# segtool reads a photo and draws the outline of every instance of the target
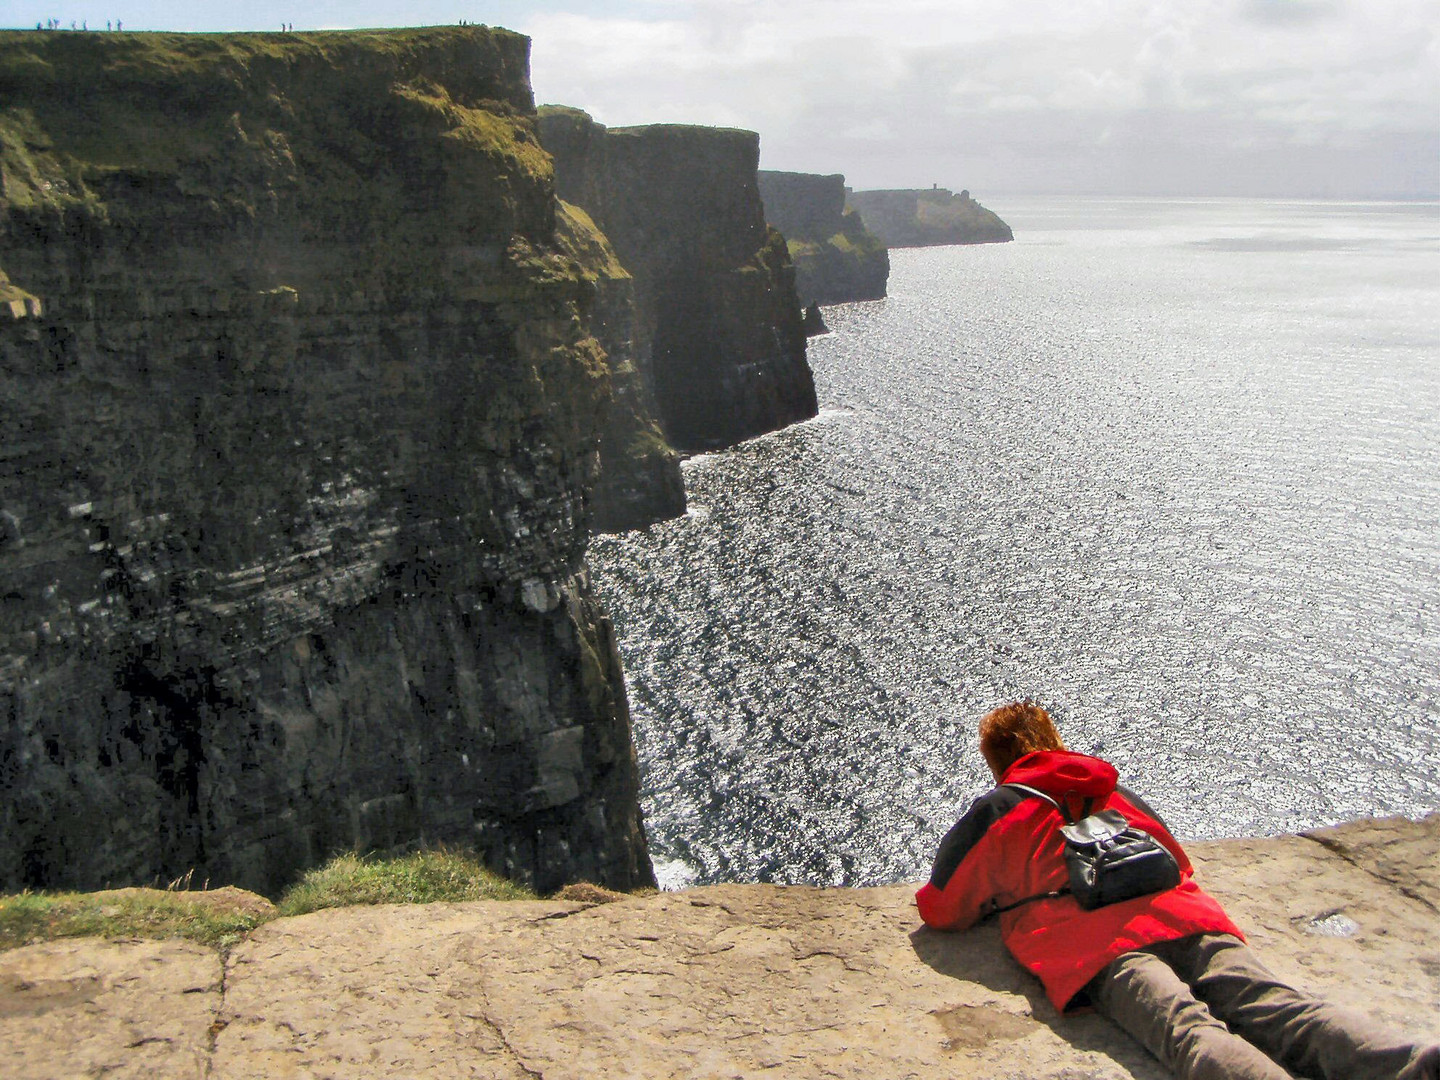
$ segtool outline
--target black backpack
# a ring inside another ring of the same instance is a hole
[[[1071,893],[1082,908],[1088,910],[1173,888],[1181,881],[1179,865],[1173,854],[1150,834],[1131,824],[1117,809],[1089,813],[1074,821],[1062,804],[1041,790],[1015,783],[1003,785],[1049,802],[1067,823],[1061,829],[1069,883],[1067,888],[1026,898],[1004,907],[995,906],[990,913],[1007,911],[1032,901]]]

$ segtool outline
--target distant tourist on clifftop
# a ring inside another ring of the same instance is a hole
[[[1159,817],[1142,799],[1117,784],[1117,771],[1104,760],[1066,750],[1046,710],[1028,700],[996,708],[980,720],[980,750],[998,785],[976,801],[940,843],[930,881],[916,894],[920,915],[933,928],[961,931],[990,914],[1000,914],[1002,939],[1013,956],[1040,979],[1057,1011],[1090,1004],[1143,1044],[1183,1080],[1288,1080],[1277,1061],[1299,1075],[1334,1080],[1440,1080],[1440,1046],[1418,1046],[1394,1035],[1365,1017],[1285,985],[1263,966],[1217,901],[1195,885],[1191,863]]]

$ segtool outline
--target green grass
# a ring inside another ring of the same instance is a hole
[[[226,951],[260,925],[277,916],[297,915],[325,908],[365,904],[487,900],[536,900],[535,893],[484,868],[469,854],[439,848],[389,860],[344,853],[308,873],[286,890],[275,909],[266,910],[252,899],[249,910],[236,910],[212,893],[150,889],[123,889],[92,893],[25,892],[0,896],[0,951],[59,938],[90,936],[108,938],[185,939]]]
[[[339,855],[323,866],[307,872],[301,880],[287,890],[278,904],[282,916],[298,915],[324,908],[364,904],[489,900],[534,900],[536,894],[486,869],[468,854],[445,850],[429,850],[396,859],[378,860],[352,854]]]
[[[499,161],[501,169],[533,183],[549,183],[550,159],[539,146],[528,111],[524,39],[503,29],[442,27],[438,28],[286,34],[70,34],[0,31],[0,169],[4,174],[4,202],[20,207],[72,208],[81,203],[102,214],[106,180],[116,173],[154,183],[159,178],[182,179],[188,194],[222,200],[279,181],[298,163],[306,192],[336,168],[343,188],[376,172],[384,180],[389,163],[413,141],[436,137]],[[210,163],[230,160],[230,170],[216,173]],[[385,197],[382,184],[371,196]]]
[[[195,902],[188,893],[153,890],[127,890],[107,893],[24,893],[0,897],[0,951],[37,942],[69,937],[94,936],[109,938],[182,938],[221,949],[232,946],[269,917],[260,913],[229,910]]]

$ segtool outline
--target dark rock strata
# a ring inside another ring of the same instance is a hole
[[[935,187],[931,189],[906,189],[851,191],[848,196],[848,204],[862,214],[871,231],[890,247],[934,246],[1007,242],[1013,239],[1011,228],[995,214],[973,200],[967,190],[957,195],[947,189]]]
[[[772,171],[760,171],[759,184],[767,221],[784,233],[796,271],[797,289],[803,306],[884,298],[889,270],[889,255],[883,243],[866,228],[859,213],[846,207],[844,176]]]
[[[0,267],[8,278],[0,322],[0,887],[92,887],[182,876],[271,891],[335,849],[398,849],[429,841],[476,845],[494,867],[545,890],[581,877],[624,888],[652,881],[637,804],[637,779],[621,673],[611,629],[586,580],[587,502],[609,375],[586,318],[605,267],[584,263],[583,222],[559,238],[550,162],[535,137],[526,39],[500,30],[473,29],[301,35],[0,34]]]
[[[600,438],[600,470],[591,501],[593,531],[620,532],[685,514],[686,501],[679,454],[669,445],[659,425],[650,376],[650,341],[638,322],[635,281],[618,260],[612,247],[583,209],[561,201],[557,221],[563,244],[591,271],[595,287],[590,313],[590,327],[606,354],[611,374],[612,397]]]
[[[653,391],[663,433],[670,444],[686,452],[725,446],[815,415],[817,408],[791,263],[783,236],[766,225],[757,185],[758,135],[744,131],[676,125],[607,129],[577,109],[546,107],[540,113],[541,140],[555,159],[557,194],[587,211],[611,242],[622,264],[634,276],[638,338],[648,345],[648,370],[640,369]]]

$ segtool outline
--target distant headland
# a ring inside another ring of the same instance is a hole
[[[982,206],[963,190],[957,195],[948,189],[935,186],[929,189],[903,189],[848,191],[848,205],[862,214],[868,227],[888,247],[907,247],[1008,242],[1014,238],[1011,228],[993,212]]]

